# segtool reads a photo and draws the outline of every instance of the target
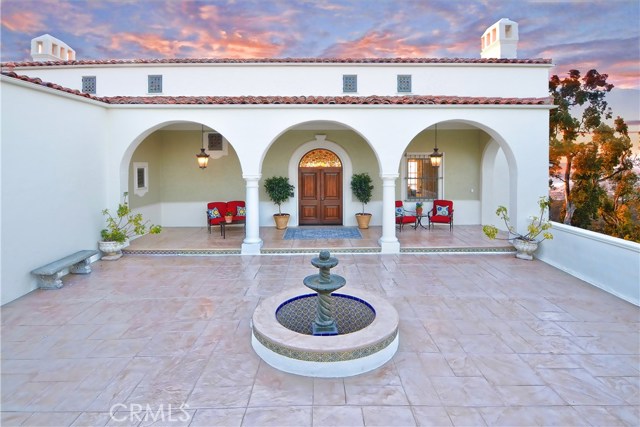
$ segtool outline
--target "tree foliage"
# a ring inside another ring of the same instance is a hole
[[[582,79],[578,70],[572,70],[562,79],[555,75],[550,78],[549,90],[557,108],[550,112],[550,175],[563,183],[564,189],[563,223],[632,240],[640,241],[640,226],[638,219],[640,208],[638,175],[634,170],[634,160],[627,126],[622,118],[616,117],[613,128],[604,123],[613,116],[605,98],[614,86],[606,81],[609,75],[590,70]]]

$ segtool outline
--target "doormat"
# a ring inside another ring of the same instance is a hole
[[[287,228],[283,238],[285,240],[304,240],[327,239],[361,239],[362,235],[357,227],[332,227],[310,228],[302,227],[300,228]]]

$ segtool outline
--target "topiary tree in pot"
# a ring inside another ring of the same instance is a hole
[[[351,184],[351,189],[354,195],[362,204],[362,213],[356,213],[356,219],[358,222],[358,227],[362,229],[368,229],[372,214],[365,212],[365,205],[371,200],[373,188],[372,180],[368,173],[360,173],[352,175]]]
[[[281,204],[287,201],[289,198],[294,196],[294,186],[289,183],[288,178],[280,176],[275,176],[266,179],[264,183],[264,187],[271,201],[273,201],[278,207],[278,214],[273,214],[276,225],[276,229],[286,229],[291,214],[281,212]]]

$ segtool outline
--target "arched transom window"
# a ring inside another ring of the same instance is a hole
[[[315,149],[305,154],[300,161],[299,167],[306,167],[310,168],[319,167],[342,167],[342,163],[337,155],[331,151],[324,149]]]

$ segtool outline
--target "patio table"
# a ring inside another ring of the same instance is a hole
[[[228,223],[226,221],[220,222],[220,232],[223,237],[223,239],[226,239],[226,226],[228,225],[243,224],[244,226],[245,232],[246,234],[246,221],[247,220],[244,219],[240,220],[233,220],[232,222]]]

